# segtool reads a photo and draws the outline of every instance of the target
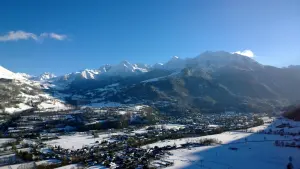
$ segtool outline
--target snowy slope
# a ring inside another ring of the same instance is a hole
[[[9,79],[13,79],[14,73],[8,70],[1,66],[0,67],[0,78]]]
[[[11,79],[9,80],[4,80],[0,81],[0,91],[3,97],[4,95],[6,99],[1,99],[0,103],[3,108],[0,112],[10,113],[9,114],[17,113],[32,109],[35,107],[37,110],[44,111],[49,111],[64,110],[72,108],[67,105],[62,101],[48,94],[43,92],[43,83],[38,81],[33,81],[26,78],[31,76],[21,73],[14,73],[0,66],[0,79]],[[48,79],[54,75],[47,73],[49,74],[44,74],[44,79]]]
[[[27,105],[23,103],[18,103],[20,104],[15,105],[17,106],[5,108],[5,112],[10,114],[17,113],[28,110],[32,109],[32,107]]]
[[[226,52],[224,51],[218,51],[214,52],[210,51],[207,51],[194,58],[190,59],[187,60],[187,64],[190,65],[196,66],[201,68],[213,70],[217,68],[220,68],[226,66],[237,66],[242,68],[251,70],[256,68],[260,68],[264,66],[260,64],[251,58],[239,54]]]
[[[98,74],[100,74],[100,71],[88,69],[86,69],[80,72],[76,72],[79,73],[80,73],[81,76],[85,79],[95,79]]]
[[[169,151],[171,154],[166,156],[164,160],[174,162],[174,166],[167,167],[168,169],[191,168],[229,169],[252,169],[256,168],[277,169],[285,168],[288,162],[290,156],[294,159],[293,162],[295,168],[300,168],[300,161],[295,159],[300,159],[300,154],[298,148],[280,147],[274,145],[275,140],[292,140],[298,137],[289,135],[283,136],[279,134],[265,134],[258,131],[274,129],[276,125],[288,123],[300,132],[299,123],[288,120],[277,120],[273,123],[251,128],[247,130],[252,132],[247,132],[242,130],[238,131],[225,132],[220,134],[198,137],[162,141],[145,146],[143,147],[152,147],[156,146],[161,147],[168,145],[172,146],[175,144],[179,146],[188,142],[197,142],[201,139],[207,138],[216,139],[223,142],[221,145],[185,148],[181,148]],[[236,148],[236,150],[232,150],[229,148]]]
[[[171,151],[172,155],[165,159],[169,161],[174,161],[174,166],[167,167],[168,169],[191,168],[199,168],[222,169],[256,169],[280,169],[285,168],[288,163],[288,157],[291,156],[295,159],[294,162],[294,166],[298,168],[300,164],[296,159],[299,159],[300,155],[298,150],[294,148],[283,148],[274,146],[271,142],[250,142],[246,144],[244,143],[233,145],[239,150],[235,151],[229,149],[230,146],[212,146],[192,148],[190,150],[186,149],[180,149]]]
[[[1,78],[4,79],[12,79],[25,80],[26,78],[22,76],[25,74],[17,74],[12,72],[1,66],[0,67],[0,80]]]

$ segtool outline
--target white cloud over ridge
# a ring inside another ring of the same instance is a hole
[[[46,38],[48,38],[61,41],[67,39],[67,36],[62,34],[52,33],[48,33],[46,32],[42,33],[39,35],[29,32],[21,31],[23,30],[19,30],[17,31],[11,31],[6,34],[2,35],[0,35],[0,42],[12,41],[27,40],[41,41]]]
[[[233,53],[245,56],[253,58],[255,56],[253,52],[250,50],[242,50],[244,51],[239,51],[233,52]]]

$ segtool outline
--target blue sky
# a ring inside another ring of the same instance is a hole
[[[291,64],[300,64],[300,0],[294,0],[253,0],[249,1],[233,0],[162,0],[100,0],[79,1],[69,0],[62,0],[42,1],[38,0],[24,1],[11,0],[6,2],[1,1],[0,9],[1,13],[0,32],[0,65],[16,72],[23,72],[37,75],[43,72],[52,72],[59,75],[86,68],[97,68],[104,64],[115,64],[123,60],[152,64],[156,62],[165,62],[175,55],[183,58],[188,57],[193,57],[207,50],[223,50],[231,52],[242,51],[248,49],[254,53],[254,58],[260,62],[277,66],[285,66]]]

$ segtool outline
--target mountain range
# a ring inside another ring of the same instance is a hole
[[[242,55],[221,51],[213,52],[207,51],[193,58],[182,59],[176,56],[172,57],[166,64],[158,63],[153,65],[141,64],[132,64],[127,61],[123,61],[116,65],[104,65],[95,70],[87,69],[71,73],[61,76],[56,76],[50,73],[46,73],[36,77],[18,73],[13,73],[0,66],[0,79],[17,79],[22,82],[24,81],[39,84],[41,90],[64,103],[77,106],[88,105],[97,105],[112,102],[122,104],[148,104],[160,110],[161,112],[172,115],[181,115],[195,113],[218,113],[226,111],[247,112],[271,112],[288,105],[298,103],[300,98],[300,66],[292,66],[284,68],[279,68],[261,64],[251,58]]]

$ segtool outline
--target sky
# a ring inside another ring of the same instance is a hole
[[[29,1],[9,0],[3,0],[0,6],[0,65],[14,72],[22,72],[35,75],[45,72],[52,72],[59,75],[87,68],[97,68],[104,64],[116,64],[124,60],[134,63],[142,63],[153,64],[157,62],[166,62],[173,56],[178,56],[182,58],[194,57],[208,50],[213,51],[223,50],[230,52],[238,52],[252,57],[262,63],[281,67],[293,64],[300,64],[300,0],[224,0],[126,0],[91,0],[87,1],[67,0],[53,0],[49,1],[33,0]]]

